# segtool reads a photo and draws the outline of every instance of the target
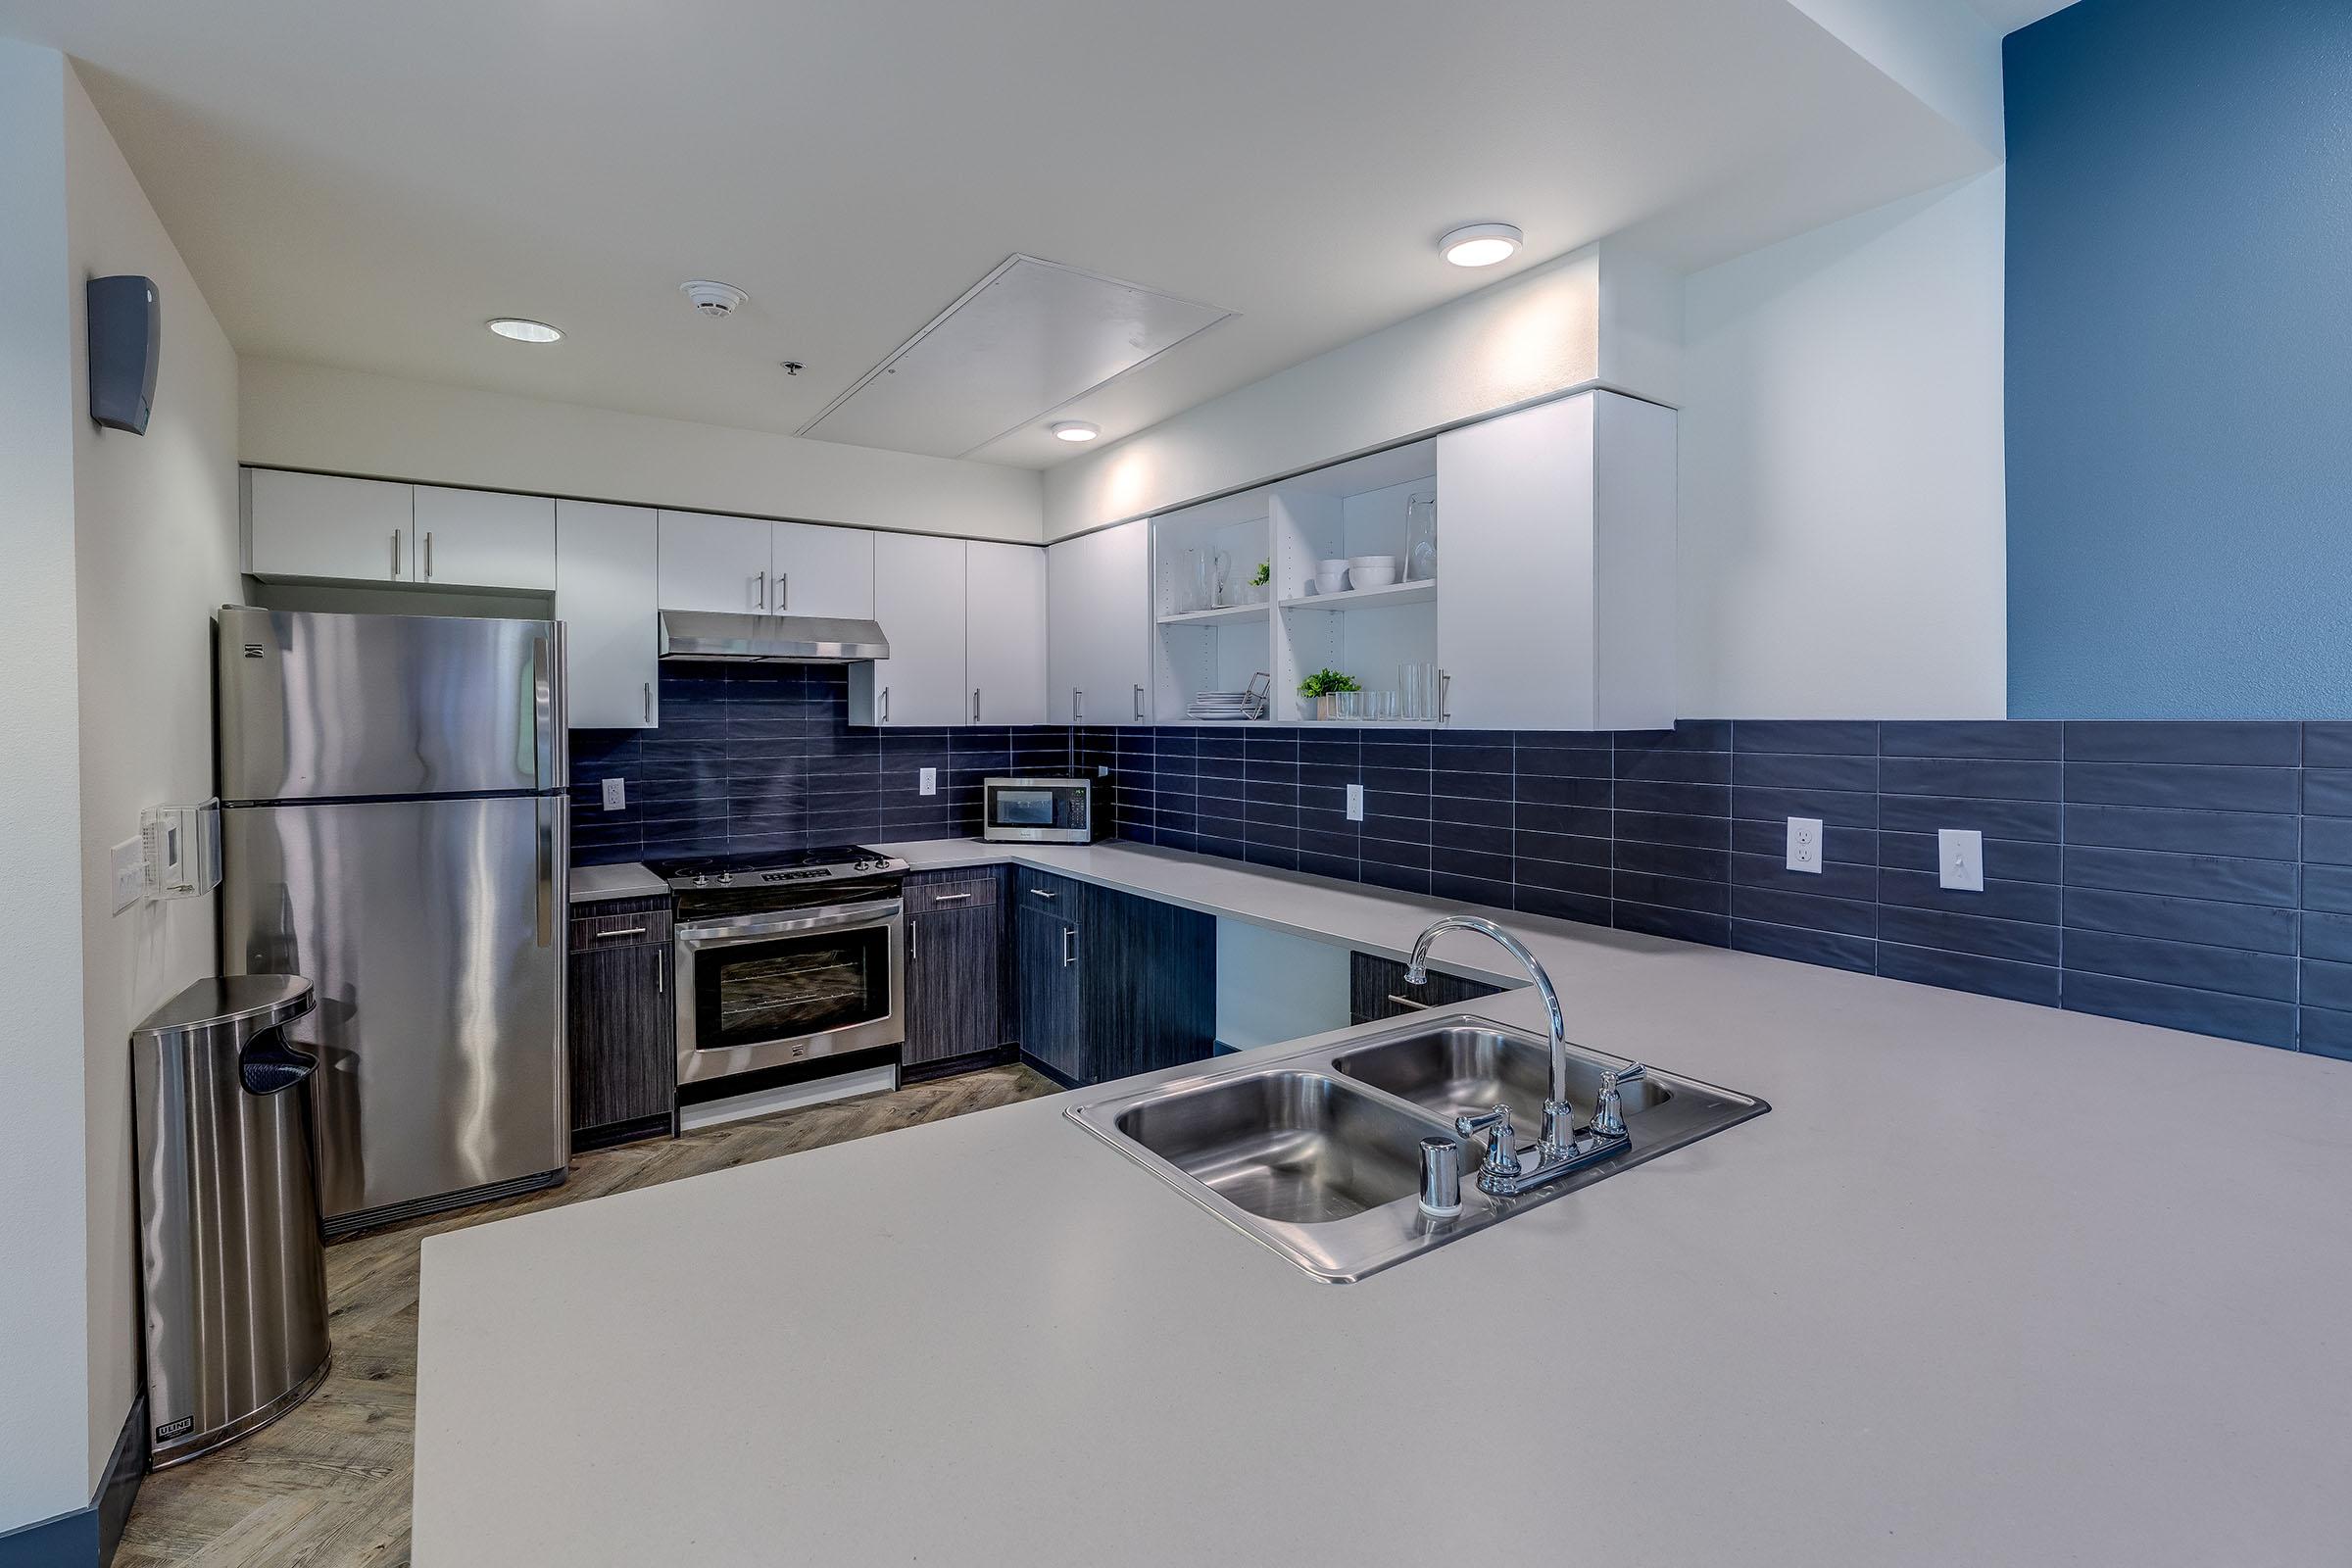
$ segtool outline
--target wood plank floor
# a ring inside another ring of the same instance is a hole
[[[580,1155],[563,1187],[356,1237],[328,1248],[327,1264],[333,1366],[318,1393],[276,1424],[227,1449],[146,1478],[115,1560],[123,1567],[281,1564],[315,1568],[409,1563],[419,1253],[424,1237],[497,1218],[579,1201],[1052,1094],[1056,1086],[1024,1066],[1010,1065],[691,1133],[674,1142],[657,1141]]]

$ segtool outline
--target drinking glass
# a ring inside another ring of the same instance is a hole
[[[1396,721],[1399,715],[1399,693],[1392,689],[1373,694],[1375,710],[1372,716],[1384,721]]]
[[[1437,569],[1436,496],[1430,493],[1418,493],[1407,497],[1405,551],[1402,581],[1434,581]]]

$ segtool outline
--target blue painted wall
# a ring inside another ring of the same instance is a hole
[[[2084,0],[2005,41],[2008,160],[2007,424],[2011,714],[2018,717],[2337,717],[2352,715],[2352,0]]]

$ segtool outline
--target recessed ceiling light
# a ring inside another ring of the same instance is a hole
[[[1473,268],[1490,266],[1506,260],[1520,248],[1523,238],[1520,228],[1506,223],[1485,222],[1459,227],[1446,234],[1439,242],[1439,248],[1447,261],[1457,266]]]
[[[1086,442],[1097,438],[1101,433],[1099,425],[1089,421],[1079,420],[1061,420],[1053,422],[1049,427],[1051,433],[1060,440],[1071,442]]]
[[[494,318],[485,323],[492,332],[512,340],[535,344],[545,344],[557,342],[564,335],[560,329],[548,323],[526,318]]]

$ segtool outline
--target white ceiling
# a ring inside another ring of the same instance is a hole
[[[1008,255],[1024,252],[1239,314],[1063,410],[1116,436],[1537,262],[1632,227],[1685,266],[1710,262],[1983,166],[1985,154],[1789,5],[1768,0],[1008,0],[902,6],[739,0],[418,0],[332,7],[313,0],[0,0],[0,31],[68,52],[239,351],[756,429],[795,431]],[[1474,273],[1444,265],[1432,241],[1454,224],[1491,218],[1521,224],[1529,248],[1504,268]],[[752,299],[729,320],[699,318],[676,289],[687,278],[722,278]],[[1031,424],[975,455],[1039,467],[1074,454]],[[479,324],[498,314],[549,318],[571,334],[552,349],[500,341]]]
[[[2070,7],[2077,0],[1967,0],[1971,7],[2003,35]]]

